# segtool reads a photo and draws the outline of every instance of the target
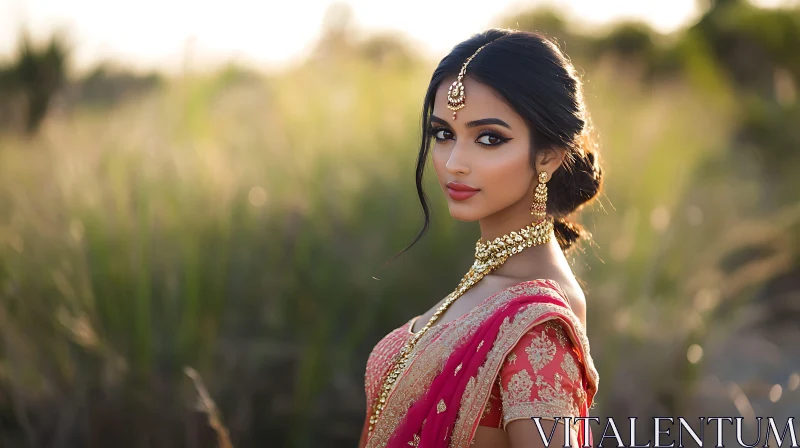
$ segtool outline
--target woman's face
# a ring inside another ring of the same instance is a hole
[[[475,221],[501,212],[514,214],[528,213],[537,179],[530,162],[530,132],[523,119],[495,94],[491,88],[465,76],[463,82],[465,89],[465,107],[458,111],[456,120],[452,119],[453,111],[447,108],[447,92],[455,78],[445,79],[437,90],[430,125],[434,139],[431,155],[440,186],[445,194],[451,216],[461,221]],[[448,186],[451,181],[479,190],[475,193],[452,191]]]

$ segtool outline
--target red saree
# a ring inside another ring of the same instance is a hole
[[[421,446],[427,448],[468,446],[479,425],[491,425],[492,403],[499,401],[493,392],[499,385],[503,400],[497,412],[502,414],[502,428],[512,420],[537,416],[544,418],[587,416],[597,389],[598,377],[589,352],[589,346],[583,326],[569,307],[562,289],[553,280],[531,280],[501,290],[464,315],[452,321],[434,326],[422,337],[413,351],[407,368],[398,379],[372,432],[368,433],[368,419],[383,376],[408,338],[415,318],[389,334],[378,343],[369,358],[365,378],[368,414],[361,435],[359,448]],[[514,376],[504,374],[517,360],[517,353],[526,358],[521,364],[529,370],[516,369]],[[591,434],[583,434],[583,425],[573,425],[580,445],[591,440]],[[562,363],[551,362],[558,355]],[[549,371],[556,372],[549,377],[542,374]]]

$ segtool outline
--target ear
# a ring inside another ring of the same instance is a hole
[[[562,147],[554,146],[553,147],[543,148],[537,151],[535,164],[536,174],[545,170],[548,174],[548,179],[552,177],[553,173],[562,166],[566,153],[566,149]]]

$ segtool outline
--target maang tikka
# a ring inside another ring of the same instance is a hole
[[[447,107],[451,110],[453,110],[453,120],[455,120],[457,111],[465,106],[465,90],[462,81],[466,72],[467,66],[478,53],[491,42],[490,42],[478,48],[473,55],[468,58],[464,63],[456,79],[450,87],[448,93],[448,103]]]

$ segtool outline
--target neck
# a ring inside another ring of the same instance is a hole
[[[502,265],[493,271],[491,275],[499,276],[521,281],[528,280],[538,272],[548,271],[550,267],[558,263],[559,257],[563,257],[563,253],[555,237],[554,231],[551,231],[550,238],[546,243],[525,248],[522,252],[515,254],[507,259]],[[518,231],[532,224],[535,218],[528,213],[518,213],[507,217],[491,217],[480,221],[481,239],[484,243],[490,241],[514,231]]]
[[[480,220],[479,222],[481,233],[481,239],[484,243],[490,241],[514,231],[518,231],[532,224],[535,219],[531,214],[522,212],[510,214],[503,216],[494,215]]]
[[[535,245],[509,257],[503,264],[491,273],[495,275],[505,277],[519,281],[522,281],[543,275],[542,273],[551,271],[552,266],[558,264],[559,257],[563,257],[563,253],[552,231],[550,241],[540,245]]]

